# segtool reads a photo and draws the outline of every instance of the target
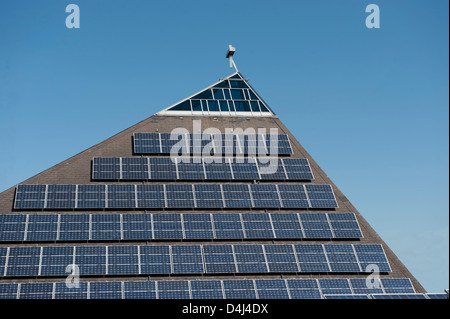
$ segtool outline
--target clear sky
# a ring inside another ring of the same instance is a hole
[[[440,292],[449,287],[449,120],[449,41],[449,2],[445,0],[370,0],[315,0],[267,1],[263,0],[193,1],[1,0],[0,8],[0,192],[117,133],[232,73],[224,56],[229,43],[238,48],[234,59],[241,72],[325,171],[429,292]],[[77,4],[81,12],[80,29],[67,29],[65,7],[71,3]],[[381,28],[366,29],[366,5],[376,3],[380,7]]]

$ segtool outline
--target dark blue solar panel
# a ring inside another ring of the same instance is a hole
[[[258,166],[262,181],[263,180],[283,180],[287,179],[283,166],[281,159],[273,158],[268,158],[265,160],[259,159],[258,162]]]
[[[0,299],[17,299],[17,294],[18,284],[14,283],[0,283]]]
[[[225,295],[225,299],[257,299],[255,288],[252,280],[224,280],[223,283]]]
[[[18,185],[16,192],[15,198],[14,209],[40,209],[44,208],[45,204],[45,195],[46,185]]]
[[[123,239],[127,240],[140,239],[151,239],[153,238],[152,234],[152,230],[151,215],[149,214],[122,214]]]
[[[183,228],[180,214],[153,214],[153,230],[155,239],[183,239]]]
[[[224,184],[222,185],[225,202],[225,206],[228,208],[238,208],[240,207],[245,208],[252,207],[252,206],[248,185],[230,184]]]
[[[108,185],[108,208],[132,208],[136,207],[135,189],[135,185]]]
[[[57,282],[56,285],[55,290],[55,294],[54,299],[86,299],[88,298],[87,289],[87,282],[78,282],[77,285],[78,286],[68,287],[65,282]]]
[[[311,180],[314,178],[310,167],[307,159],[282,159],[284,166],[288,179],[293,180]]]
[[[76,253],[75,264],[79,266],[80,276],[87,275],[102,275],[106,274],[106,246],[77,246],[76,249]]]
[[[20,289],[20,299],[52,299],[52,297],[53,283],[22,283]]]
[[[120,215],[116,214],[93,214],[91,224],[91,240],[121,240],[120,225]]]
[[[167,208],[194,208],[194,202],[192,184],[166,184]]]
[[[205,179],[205,174],[201,158],[199,156],[195,158],[177,158],[177,163],[179,179],[196,180],[201,180]]]
[[[223,206],[222,195],[220,185],[216,184],[194,184],[195,195],[196,203],[197,207],[206,208],[222,208]]]
[[[90,299],[122,299],[122,282],[91,282],[90,285]]]
[[[175,159],[173,160],[169,157],[152,157],[148,158],[150,165],[150,171],[151,179],[156,180],[174,180],[178,178],[176,171],[177,171],[176,166]]]
[[[255,159],[251,158],[243,159],[245,158],[239,159],[241,158],[234,158],[236,159],[231,159],[231,163],[234,179],[239,180],[259,180],[260,178],[259,173],[258,175],[258,170]]]
[[[84,209],[93,208],[105,208],[106,206],[105,200],[106,196],[106,185],[78,185],[77,198],[78,196],[77,208],[86,208]]]
[[[135,132],[133,141],[134,143],[134,152],[138,154],[141,153],[159,153],[161,152],[160,143],[160,137],[159,133],[136,133]]]
[[[139,274],[138,263],[138,246],[108,246],[108,274]]]
[[[29,218],[27,232],[27,240],[32,241],[55,241],[57,238],[57,227],[58,215],[29,215]]]
[[[103,180],[119,179],[121,178],[120,169],[121,171],[120,162],[120,158],[107,158],[93,157],[92,176],[93,179],[98,179]]]
[[[75,208],[76,185],[48,185],[47,191],[46,208]]]
[[[233,179],[233,177],[231,171],[231,167],[228,159],[219,158],[219,159],[212,161],[209,162],[204,159],[204,164],[206,176],[207,179],[214,180],[229,180]]]
[[[191,289],[192,299],[222,299],[224,298],[221,284],[221,280],[200,280],[198,281],[190,281],[191,285]]]
[[[247,239],[248,238],[274,238],[274,235],[270,219],[269,214],[253,213],[246,213],[242,215],[242,219]]]
[[[137,196],[138,208],[165,208],[164,191],[164,185],[152,185],[146,184],[148,185],[137,185]]]
[[[122,158],[122,179],[136,180],[149,179],[149,170],[148,159],[144,157],[135,157],[131,158]]]
[[[41,248],[39,247],[11,247],[9,253],[8,266],[7,264],[6,275],[9,276],[38,276],[39,272],[39,264]]]
[[[85,214],[81,214],[71,215],[62,214],[60,217],[60,221],[59,228],[60,226],[59,236],[59,240],[66,241],[77,240],[81,240],[85,241],[90,239],[89,236],[89,215]]]
[[[218,214],[213,214],[215,233],[217,239],[223,239],[244,238],[244,234],[240,217],[240,214],[225,214],[222,213]]]
[[[278,187],[283,207],[288,208],[308,208],[309,204],[307,199],[306,194],[302,185],[297,185],[279,184]]]
[[[44,247],[42,255],[41,268],[40,275],[45,276],[66,276],[73,271],[66,272],[67,265],[72,265],[73,263],[74,247]]]
[[[24,235],[27,215],[8,215],[0,214],[0,241],[19,241],[24,240]],[[1,269],[0,272],[1,275]]]
[[[176,133],[172,134],[168,133],[162,133],[160,134],[161,142],[161,152],[169,154],[173,153],[179,155],[183,153],[188,153],[188,149],[189,145],[188,141],[185,139],[190,138],[185,136],[185,134],[180,134]]]
[[[250,186],[252,198],[253,198],[254,207],[269,208],[277,208],[281,206],[276,187],[276,185],[272,184],[251,184]]]
[[[168,274],[172,273],[171,267],[170,254],[170,250],[169,246],[140,246],[141,266],[141,274]]]

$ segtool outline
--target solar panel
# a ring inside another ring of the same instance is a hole
[[[269,272],[283,273],[284,272],[298,272],[299,269],[292,245],[265,245],[264,248],[267,261],[269,269]]]
[[[0,241],[22,241],[25,237],[25,231],[27,215],[12,215],[0,214]],[[1,274],[1,269],[0,272]]]
[[[184,239],[183,232],[183,227],[181,218],[181,214],[153,214],[153,230],[155,239]]]
[[[280,184],[278,187],[282,205],[285,208],[306,208],[310,207],[303,185]]]
[[[78,287],[68,287],[66,283],[64,282],[59,282],[55,283],[55,290],[54,299],[88,299],[88,283],[86,282],[78,282]]]
[[[156,180],[174,180],[178,179],[176,165],[176,161],[171,158],[167,157],[150,157],[148,159],[150,167],[151,179]]]
[[[297,214],[283,213],[270,213],[272,223],[276,238],[303,238],[305,237],[302,230]]]
[[[17,294],[18,284],[16,283],[0,283],[0,299],[17,299]]]
[[[374,299],[428,299],[422,294],[383,294],[377,295],[379,294],[375,294],[371,296]]]
[[[192,299],[224,299],[223,292],[221,282],[220,280],[200,280],[198,281],[190,281],[190,286],[192,297]]]
[[[44,276],[67,276],[66,269],[67,266],[73,264],[74,248],[72,247],[43,247],[42,255],[40,263],[40,271],[39,275]]]
[[[173,134],[167,133],[160,133],[161,145],[161,153],[165,153],[168,154],[173,152],[175,154],[180,155],[184,153],[189,153],[189,144],[187,139],[190,138],[183,134],[179,134],[175,133],[171,136]],[[172,136],[173,139],[171,139]]]
[[[122,282],[116,282],[110,281],[112,282],[91,282],[90,285],[90,289],[89,296],[90,294],[90,299],[122,299]]]
[[[248,158],[244,159],[236,158],[233,160],[231,160],[231,164],[234,180],[259,180],[260,176],[258,172],[258,169],[255,158]]]
[[[22,184],[17,186],[14,207],[16,209],[36,209],[40,208],[41,209],[45,207],[46,185],[26,185]]]
[[[287,289],[285,280],[278,280],[255,280],[255,283],[258,296],[258,299],[289,299],[289,295]]]
[[[76,246],[76,254],[74,264],[78,265],[79,267],[80,276],[87,275],[103,275],[107,274],[106,259],[106,246]]]
[[[152,219],[150,214],[122,214],[122,227],[123,239],[128,240],[137,240],[139,239],[144,240],[153,238],[152,231]]]
[[[242,220],[247,238],[274,238],[273,230],[269,214],[253,213],[242,214]]]
[[[209,180],[232,180],[233,178],[232,172],[231,169],[230,160],[226,158],[224,159],[220,158],[220,162],[214,161],[208,162],[204,158],[203,163],[205,170],[206,178]]]
[[[305,188],[308,194],[308,196],[312,208],[338,208],[337,204],[331,185],[319,185],[305,184]]]
[[[254,207],[259,208],[277,208],[281,207],[280,201],[277,190],[276,185],[272,184],[251,184],[250,187],[253,200]]]
[[[267,158],[266,160],[258,159],[258,167],[260,174],[262,180],[285,180],[288,178],[287,177],[284,170],[283,163],[281,159],[273,158],[274,159]]]
[[[223,283],[224,291],[225,295],[225,299],[257,299],[256,292],[254,284],[252,280],[224,280]]]
[[[167,274],[172,273],[172,269],[170,253],[170,246],[140,246],[140,265],[142,274]]]
[[[195,206],[193,195],[192,185],[188,184],[168,184],[166,186],[167,208],[194,208]]]
[[[164,193],[164,185],[155,185],[148,184],[144,185],[137,185],[137,208],[161,208],[166,206],[165,202]]]
[[[221,189],[219,184],[194,184],[194,188],[196,203],[196,207],[201,208],[222,208],[223,206],[222,196]]]
[[[288,180],[310,180],[314,179],[309,163],[307,159],[292,159],[284,158],[282,160],[287,176]]]
[[[65,241],[75,241],[73,240],[82,241],[80,240],[86,241],[91,239],[90,234],[90,230],[89,215],[84,214],[69,215],[63,214],[59,216],[59,225],[58,240]]]
[[[151,281],[147,281],[135,282],[126,281],[124,284],[124,299],[156,299],[157,295],[156,282]]]
[[[72,209],[99,209],[103,208],[114,209],[153,208],[195,208],[195,200],[192,186],[188,184],[168,184],[164,185],[150,184],[139,185],[115,184],[113,185],[48,185],[43,187],[53,189],[52,193],[55,200],[50,204],[51,208]],[[308,208],[317,206],[310,205],[303,184],[251,184],[252,195],[249,191],[249,184],[211,184],[204,187],[202,193],[208,193],[208,205],[215,204],[211,208]],[[329,200],[322,206],[329,208],[337,207],[336,200]],[[218,185],[223,190],[213,196],[211,189],[218,190]],[[318,186],[332,188],[328,185],[305,185],[309,186]],[[46,197],[44,192],[44,208],[46,208]],[[327,196],[335,196],[330,190]],[[58,200],[60,192],[63,199]],[[17,196],[16,200],[19,204],[20,200]],[[37,204],[34,208],[39,208]]]
[[[58,215],[29,215],[28,219],[27,234],[27,241],[55,241],[57,238]]]
[[[210,214],[183,214],[183,223],[184,229],[185,239],[214,239],[213,227]],[[198,198],[197,201],[198,204]]]
[[[213,214],[214,227],[215,231],[215,235],[217,239],[238,239],[245,238],[245,236],[240,216],[240,214],[233,214],[222,213],[218,214]]]
[[[252,207],[252,204],[248,186],[247,185],[233,184],[222,184],[223,193],[223,197],[225,201],[225,207],[230,208],[239,208]]]
[[[117,157],[109,158],[93,157],[92,176],[93,179],[106,180],[116,180],[122,178],[121,173],[121,159]]]
[[[52,295],[53,283],[22,283],[20,287],[20,299],[52,299]]]
[[[48,185],[46,193],[46,203],[45,208],[75,208],[76,185]]]
[[[116,214],[93,214],[91,218],[91,240],[121,240],[120,223],[120,215]]]
[[[448,299],[448,294],[418,294],[414,292],[384,293],[356,293],[353,286],[353,294],[348,284],[349,280],[344,278],[322,279],[259,279],[253,280],[245,279],[205,280],[169,280],[147,281],[113,281],[107,282],[103,281],[79,282],[77,287],[71,288],[67,286],[65,282],[51,282],[39,283],[33,282],[17,284],[0,283],[0,299],[131,299],[165,299],[169,298],[202,299],[230,299],[234,298],[255,299],[322,299],[322,293],[325,299]],[[408,278],[394,278],[397,282],[409,282]],[[355,280],[366,280],[361,278],[351,278],[351,283]]]
[[[158,282],[158,299],[190,299],[189,285],[189,281],[183,281],[164,281]]]
[[[142,157],[129,157],[127,158],[121,158],[121,168],[122,174],[121,179],[134,180],[150,179],[148,158]]]
[[[134,144],[134,152],[138,154],[143,153],[160,153],[161,151],[160,133],[135,133],[134,136],[133,140]]]
[[[203,245],[203,251],[205,263],[205,267],[206,273],[235,273],[237,272],[235,260],[232,245]]]
[[[178,171],[179,179],[196,180],[201,180],[206,179],[204,169],[201,158],[176,158]]]
[[[106,185],[78,185],[77,190],[77,208],[85,209],[94,208],[106,208]]]
[[[139,274],[138,248],[138,246],[108,246],[108,274],[119,274],[121,275],[126,274]]]

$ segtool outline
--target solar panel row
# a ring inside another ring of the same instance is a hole
[[[274,159],[263,163],[262,161],[255,158],[243,158],[234,160],[227,158],[220,158],[213,162],[204,158],[184,158],[154,157],[111,158],[93,157],[93,163],[92,178],[96,180],[177,180],[181,179],[188,180],[310,180],[314,179],[309,163],[307,159]]]
[[[79,282],[77,287],[69,288],[65,282],[27,283],[0,283],[0,299],[175,299],[231,299],[235,298],[250,299],[319,299],[324,298],[359,299],[369,293],[359,288],[366,279],[347,279],[337,278],[335,279],[281,279],[205,280],[138,281]],[[415,291],[409,279],[402,278],[394,279],[380,279],[380,289],[372,294],[383,294],[394,289],[389,288],[393,280],[396,284],[393,292],[384,297],[392,299],[394,295],[412,299],[422,298],[424,295],[415,294]],[[426,294],[427,299],[448,299],[448,294]]]
[[[242,273],[371,273],[373,265],[377,266],[380,272],[390,272],[391,270],[383,249],[381,245],[365,244],[313,244],[229,245],[182,245],[82,246],[38,246],[0,247],[0,267],[3,271],[2,276],[6,277],[67,276],[67,266],[76,265],[79,269],[79,275],[102,275],[207,274]]]
[[[157,154],[161,153],[166,154],[204,154],[208,155],[215,154],[223,154],[231,156],[235,154],[252,155],[264,154],[279,155],[289,155],[293,153],[291,145],[288,136],[284,134],[216,134],[211,135],[207,134],[149,133],[134,133],[134,153],[139,154]]]
[[[331,185],[291,184],[162,184],[128,185],[123,184],[107,185],[28,185],[22,184],[17,187],[14,205],[14,209],[94,209],[111,208],[115,209],[150,208],[334,208],[338,207]]]
[[[8,215],[0,215],[0,241],[73,241],[126,240],[170,240],[193,239],[255,239],[348,238],[363,238],[361,230],[354,214],[350,213],[230,213],[191,214],[167,213],[140,214],[80,214],[24,215],[20,214]]]

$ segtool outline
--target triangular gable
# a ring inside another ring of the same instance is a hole
[[[248,83],[240,73],[236,72],[228,77],[189,97],[157,113],[159,115],[200,115],[223,116],[274,116],[275,114]]]

